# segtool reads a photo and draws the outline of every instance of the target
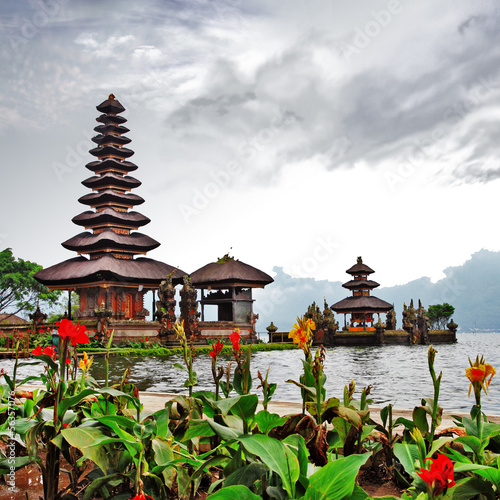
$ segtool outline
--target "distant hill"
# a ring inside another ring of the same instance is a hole
[[[461,331],[486,330],[500,331],[500,252],[481,250],[472,255],[463,265],[448,268],[443,271],[446,277],[433,284],[429,277],[423,277],[405,284],[391,287],[380,287],[374,290],[373,295],[394,304],[397,315],[397,326],[401,327],[403,303],[408,304],[413,297],[416,307],[419,298],[426,309],[429,305],[447,302],[455,307],[454,321],[458,324]],[[317,280],[313,278],[294,278],[285,273],[280,266],[273,269],[276,274],[274,283],[262,290],[256,290],[254,294],[255,301],[255,310],[259,315],[257,330],[263,332],[272,320],[281,332],[290,329],[297,315],[305,313],[308,306],[314,301],[323,309],[324,298],[329,306],[350,294],[339,281]],[[343,316],[336,315],[338,321],[343,326]]]

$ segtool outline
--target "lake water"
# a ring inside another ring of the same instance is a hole
[[[420,403],[420,397],[433,397],[433,389],[427,363],[428,346],[415,345],[358,347],[335,347],[327,349],[325,368],[327,397],[342,397],[344,385],[355,379],[357,397],[364,386],[372,385],[371,397],[377,406],[393,403],[397,408],[412,408]],[[492,364],[499,372],[493,379],[488,395],[482,398],[483,411],[492,415],[500,415],[500,333],[458,333],[456,344],[438,345],[435,365],[436,373],[443,372],[439,402],[446,411],[468,412],[474,403],[474,397],[467,398],[469,383],[465,376],[465,369],[469,366],[468,357],[474,360],[477,354],[485,356],[486,362]],[[182,356],[136,358],[116,357],[110,360],[112,380],[118,382],[127,366],[131,366],[131,380],[143,391],[177,393],[186,393],[183,384],[187,374],[173,366],[176,361],[182,363]],[[253,377],[253,391],[261,396],[257,374],[258,369],[264,375],[269,367],[269,381],[279,384],[272,399],[279,401],[301,401],[300,389],[293,384],[285,383],[287,379],[298,380],[302,370],[303,352],[297,351],[260,352],[252,354],[251,368]],[[198,384],[194,390],[214,390],[211,369],[211,358],[207,355],[196,356],[194,368],[198,375]],[[95,358],[92,375],[97,379],[103,379],[103,358]],[[38,371],[37,367],[24,367],[19,370],[19,378]],[[11,372],[13,362],[9,360],[1,360],[0,366]],[[231,360],[231,356],[219,356],[219,365]]]

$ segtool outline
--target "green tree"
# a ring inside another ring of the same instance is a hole
[[[454,313],[455,310],[454,307],[447,303],[442,304],[430,305],[428,309],[427,314],[432,329],[442,330],[446,328],[446,324]]]
[[[42,266],[32,262],[15,258],[10,247],[0,252],[0,312],[7,312],[13,315],[21,311],[33,311],[37,305],[44,303],[49,306],[56,304],[61,294],[61,291],[50,291],[33,277],[35,273],[41,270]]]

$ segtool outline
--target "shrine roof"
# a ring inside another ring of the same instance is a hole
[[[392,309],[393,305],[383,300],[373,296],[360,296],[358,297],[348,297],[332,305],[331,309],[338,313],[363,312],[361,311],[372,312],[385,312]]]
[[[347,270],[346,269],[346,273],[353,275],[362,274],[370,274],[376,272],[368,266],[362,263],[357,263]]]
[[[133,283],[157,286],[172,272],[174,285],[182,283],[182,278],[186,273],[165,263],[148,258],[126,259],[118,259],[111,255],[106,255],[96,259],[90,260],[82,256],[76,257],[62,262],[39,271],[34,276],[38,281],[47,286],[61,288],[68,286],[97,283],[105,281],[128,283]]]
[[[238,285],[252,287],[262,287],[274,281],[272,277],[256,268],[240,261],[231,258],[225,261],[209,263],[191,274],[191,281],[193,285],[198,288],[205,288],[209,286],[215,287],[224,285],[231,286],[236,286]]]
[[[351,280],[341,285],[345,288],[350,289],[372,289],[377,287],[381,285],[380,284],[374,281],[370,280]]]
[[[112,250],[123,251],[129,253],[144,253],[158,247],[160,243],[148,236],[138,232],[127,234],[120,234],[108,229],[96,234],[88,232],[83,232],[69,239],[61,244],[64,248],[82,253],[96,252],[106,250]]]
[[[118,147],[110,144],[106,144],[89,150],[89,153],[96,157],[100,158],[104,156],[112,156],[120,158],[127,158],[133,155],[134,151],[130,149],[123,147]]]
[[[127,119],[121,116],[105,114],[103,114],[96,118],[96,122],[97,121],[104,124],[111,124],[109,123],[117,124],[121,124],[127,122]]]
[[[130,172],[135,170],[139,167],[133,163],[129,161],[122,161],[118,159],[112,158],[106,158],[100,161],[94,161],[87,164],[86,167],[88,169],[95,172],[109,171]]]
[[[113,94],[110,94],[107,100],[104,101],[95,108],[102,113],[109,114],[117,114],[122,112],[126,110],[125,109],[118,100],[116,100]]]
[[[91,206],[98,206],[111,203],[127,206],[133,206],[142,204],[145,200],[140,196],[130,193],[124,193],[118,192],[112,189],[104,189],[103,191],[90,193],[79,198],[80,203]]]
[[[112,134],[101,134],[94,136],[91,140],[100,146],[103,146],[107,144],[113,144],[124,145],[130,143],[131,139],[125,136],[118,135]]]
[[[72,220],[75,224],[82,226],[96,226],[100,224],[115,224],[119,226],[131,227],[138,227],[146,225],[150,222],[149,218],[136,211],[126,212],[119,212],[110,207],[108,207],[98,212],[90,211],[86,211],[74,217]]]
[[[86,187],[93,189],[104,187],[116,187],[126,189],[132,189],[138,187],[142,184],[140,181],[133,177],[129,176],[124,176],[111,172],[106,172],[105,174],[98,176],[93,176],[81,182]]]
[[[112,132],[120,134],[125,134],[130,131],[130,129],[122,125],[115,124],[110,122],[111,123],[103,124],[99,125],[94,128],[94,131],[98,132],[99,134],[103,134],[107,133]]]

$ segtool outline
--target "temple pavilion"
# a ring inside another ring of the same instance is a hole
[[[63,248],[76,252],[78,256],[42,270],[35,274],[35,278],[50,289],[74,291],[80,296],[80,307],[75,316],[83,320],[94,320],[104,311],[113,320],[144,320],[149,313],[144,306],[144,296],[147,291],[157,289],[161,281],[171,273],[173,284],[181,283],[184,272],[160,261],[144,257],[150,251],[158,247],[160,243],[137,230],[151,222],[149,218],[131,209],[143,203],[144,199],[130,191],[141,185],[140,181],[128,174],[139,167],[128,160],[135,152],[126,147],[132,140],[124,135],[130,131],[124,124],[127,120],[120,115],[125,109],[112,93],[108,99],[96,107],[101,114],[96,119],[99,124],[94,130],[98,133],[92,140],[98,145],[89,152],[97,159],[85,165],[94,175],[83,181],[83,185],[93,191],[79,198],[79,202],[89,208],[72,219],[75,224],[82,227],[84,231],[62,243]]]
[[[332,305],[331,309],[337,313],[344,313],[344,329],[347,330],[346,315],[351,314],[349,331],[354,331],[365,330],[374,331],[373,322],[373,314],[386,313],[392,309],[393,305],[374,296],[370,296],[370,291],[379,286],[380,284],[367,278],[375,271],[362,262],[362,257],[357,257],[357,263],[346,271],[353,278],[341,286],[352,291],[352,296],[346,298]]]
[[[206,265],[191,274],[191,281],[194,287],[201,291],[201,298],[199,302],[201,306],[201,320],[198,325],[202,337],[228,337],[236,327],[241,330],[241,336],[252,337],[255,333],[255,323],[258,317],[253,311],[252,288],[263,288],[274,281],[273,278],[258,269],[227,255],[215,261]],[[206,321],[206,312],[209,307],[216,310],[217,319],[210,321]]]

